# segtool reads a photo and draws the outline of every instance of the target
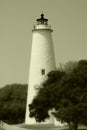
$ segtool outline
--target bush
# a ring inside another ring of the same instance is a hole
[[[10,85],[6,85],[5,87],[1,88],[0,89],[0,120],[2,120],[6,122],[7,123],[12,124],[16,124],[24,122],[25,116],[26,105],[27,89],[27,85],[25,84],[21,85],[23,84],[12,84]]]

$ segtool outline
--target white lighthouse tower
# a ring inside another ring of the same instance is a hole
[[[29,78],[29,82],[27,98],[27,103],[26,112],[25,123],[28,124],[35,124],[36,122],[34,118],[30,118],[29,115],[29,104],[31,104],[34,97],[35,97],[36,93],[35,86],[37,86],[41,84],[41,82],[43,82],[45,77],[47,74],[49,72],[55,69],[56,68],[55,61],[53,46],[52,34],[51,36],[51,34],[53,30],[52,30],[50,25],[48,25],[48,19],[46,19],[44,18],[44,14],[41,14],[41,15],[40,19],[37,19],[37,24],[35,25],[34,26],[32,33],[33,33],[32,42],[31,56],[30,67]],[[54,120],[52,116],[48,121],[47,119],[45,123],[52,124],[54,123]]]

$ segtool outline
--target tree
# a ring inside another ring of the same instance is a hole
[[[43,121],[47,118],[49,118],[49,116],[48,111],[53,108],[54,108],[54,105],[56,105],[56,97],[54,101],[54,95],[56,95],[56,92],[57,88],[53,86],[56,86],[59,82],[61,78],[65,75],[65,72],[57,71],[53,71],[48,74],[48,78],[43,84],[43,88],[42,86],[38,89],[36,90],[38,91],[36,96],[33,100],[32,104],[29,104],[30,116],[31,117],[35,117],[36,121],[39,122]]]
[[[87,62],[86,60],[82,60],[78,62],[77,67],[74,68],[70,73],[66,73],[62,71],[57,70],[57,71],[50,72],[48,75],[48,79],[38,91],[37,95],[29,106],[30,111],[30,115],[31,117],[35,117],[37,121],[43,121],[47,118],[49,118],[49,116],[48,111],[53,108],[55,109],[55,112],[51,113],[56,117],[56,119],[62,122],[67,122],[67,124],[69,124],[71,130],[77,130],[79,122],[80,123],[82,123],[87,122]],[[44,108],[43,106],[44,104]],[[41,110],[41,114],[40,112]]]
[[[7,123],[11,124],[15,124],[24,122],[25,116],[26,105],[27,89],[27,85],[25,84],[13,84],[9,85],[4,86],[6,87],[0,88],[0,120],[5,121]]]
[[[73,69],[77,67],[77,61],[69,61],[65,64],[59,64],[59,65],[58,69],[62,71],[65,71],[67,73],[72,73],[70,72],[74,70]]]

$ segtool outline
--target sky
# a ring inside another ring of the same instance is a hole
[[[8,84],[17,83],[28,83],[29,71],[30,58],[32,41],[32,33],[33,25],[36,24],[36,19],[39,18],[43,10],[46,19],[47,17],[49,21],[49,24],[51,24],[53,30],[54,30],[52,34],[53,40],[54,49],[56,62],[56,67],[60,64],[64,64],[69,61],[77,61],[83,59],[87,59],[87,0],[0,0],[0,87],[2,87]]]

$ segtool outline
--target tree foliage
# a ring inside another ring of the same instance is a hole
[[[48,111],[54,107],[54,103],[56,106],[56,99],[58,100],[56,96],[54,101],[54,94],[55,96],[57,91],[56,87],[52,87],[55,86],[59,83],[59,82],[63,75],[64,77],[65,73],[63,72],[57,71],[53,71],[49,73],[48,75],[48,79],[47,81],[43,83],[43,87],[39,88],[38,91],[37,95],[36,96],[33,100],[32,104],[29,105],[30,111],[30,117],[35,117],[36,121],[39,122],[43,121],[47,118],[49,118],[49,116]]]
[[[0,88],[0,120],[2,120],[6,122],[6,123],[15,124],[24,122],[25,115],[26,103],[27,87],[27,85],[25,84],[21,85],[23,84],[13,84],[9,85],[4,86],[6,87]]]
[[[59,70],[53,71],[48,74],[48,80],[43,83],[43,87],[42,87],[39,89],[38,90],[37,96],[33,99],[33,101],[29,106],[30,111],[30,115],[31,117],[35,117],[38,122],[43,121],[47,118],[49,118],[48,110],[49,112],[49,110],[54,108],[56,110],[52,113],[56,118],[56,119],[62,122],[67,122],[69,125],[71,130],[72,129],[77,130],[79,122],[80,123],[87,123],[87,62],[86,60],[82,60],[78,62],[77,65],[71,72],[67,73],[65,71],[61,71]]]

